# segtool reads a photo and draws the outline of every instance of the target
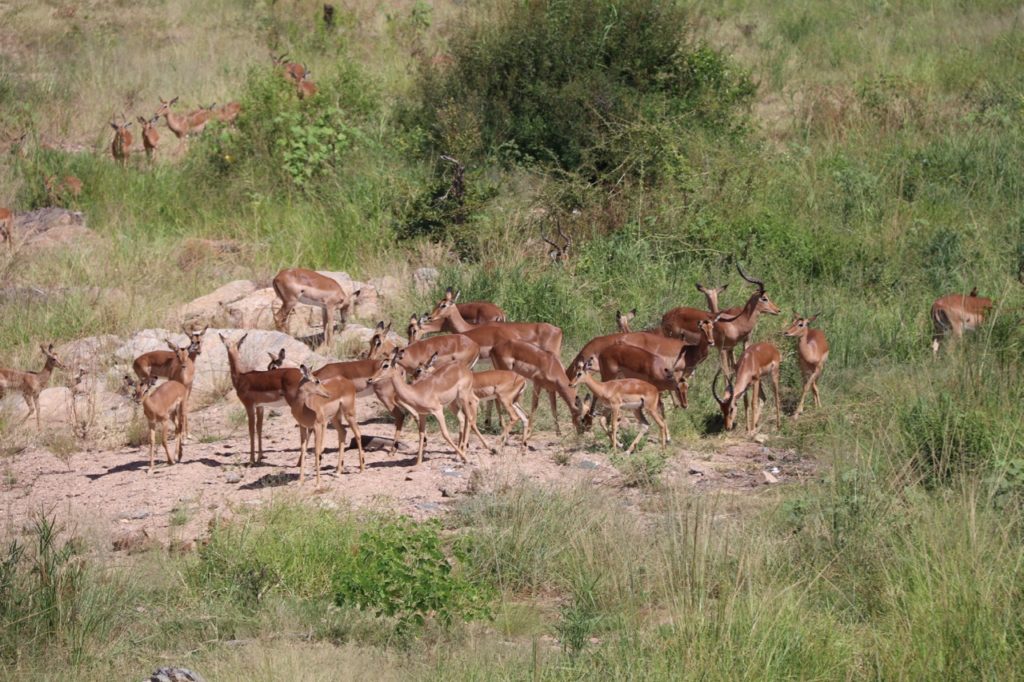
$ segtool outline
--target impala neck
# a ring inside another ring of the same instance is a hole
[[[240,360],[238,350],[230,347],[227,351],[228,355],[230,374],[231,372],[232,383],[235,384],[238,376],[242,373],[240,367]]]
[[[450,307],[450,314],[447,316],[450,322],[457,333],[463,333],[469,331],[475,327],[467,323],[459,311],[456,304],[452,303]]]
[[[55,365],[55,361],[51,358],[47,357],[44,367],[39,371],[37,375],[41,380],[44,385],[48,383]]]

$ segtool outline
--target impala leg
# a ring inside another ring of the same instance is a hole
[[[321,481],[321,461],[324,443],[325,432],[326,428],[326,423],[322,422],[317,422],[314,427],[314,447],[315,469],[315,484],[318,489]]]
[[[247,417],[247,422],[250,444],[250,465],[254,465],[256,461],[255,449],[256,445],[255,427],[256,423],[256,410],[254,406],[250,404],[246,404],[245,406]]]
[[[149,442],[150,448],[149,452],[150,458],[149,471],[148,473],[152,474],[155,467],[155,421],[149,421]]]
[[[324,327],[324,341],[327,346],[330,347],[333,335],[334,306],[324,306],[322,316]]]
[[[820,398],[818,387],[818,379],[820,376],[822,370],[822,366],[818,365],[820,366],[816,369],[812,378],[811,387],[813,392],[815,404],[816,407],[821,407],[821,403]]]
[[[32,416],[35,411],[35,409],[32,398],[29,393],[24,393],[23,396],[28,408],[28,412],[24,418],[21,423],[23,424],[29,420]],[[37,429],[38,427],[38,421],[37,423]]]
[[[556,396],[554,390],[549,390],[548,393],[549,399],[556,435],[561,436],[560,426],[558,421]]]
[[[640,427],[639,432],[626,451],[626,455],[632,453],[640,440],[649,430],[650,426],[644,415],[644,408],[641,406],[635,410],[635,414],[638,420]]]
[[[797,417],[801,415],[804,409],[805,398],[811,386],[813,380],[814,374],[813,372],[804,372],[804,381],[799,402],[793,416]]]
[[[535,381],[533,384],[533,389],[531,397],[531,408],[529,416],[531,422],[532,422],[539,403],[540,392],[540,388]]]
[[[297,465],[299,469],[299,483],[304,482],[304,460],[309,432],[307,428],[301,426],[299,427],[300,435],[300,453],[298,463]]]
[[[33,396],[34,411],[37,424],[37,430],[41,430],[41,411],[39,407],[39,395]]]
[[[463,452],[452,439],[445,423],[443,411],[439,409],[433,415],[438,422],[441,432],[443,438],[455,451],[461,461],[466,462],[467,460]]]
[[[162,444],[167,460],[168,465],[173,465],[174,462],[170,453],[167,442],[167,433],[170,420],[169,416],[161,420],[161,438]]]
[[[333,420],[338,436],[338,462],[336,470],[336,476],[340,477],[342,473],[343,467],[344,450],[346,430],[345,426],[340,416],[336,414]]]
[[[463,400],[457,400],[449,405],[456,419],[459,426],[458,431],[458,441],[459,449],[463,450],[468,447],[469,433],[469,423],[466,417],[467,403]]]
[[[282,306],[274,315],[275,328],[279,331],[286,331],[285,326],[288,317],[296,305],[296,302],[284,302]]]
[[[620,407],[616,405],[612,407],[610,418],[611,422],[610,431],[610,437],[613,449],[621,449],[622,446],[618,438],[618,430],[620,418],[621,418]]]
[[[255,407],[256,419],[256,431],[258,443],[258,457],[257,461],[263,461],[263,453],[262,436],[264,416],[264,408],[260,406]]]
[[[426,415],[417,415],[418,422],[419,436],[419,445],[417,459],[417,465],[421,465],[424,451],[426,438],[425,433],[425,427]]]
[[[185,407],[185,403],[181,403],[178,408],[178,424],[179,436],[177,440],[177,462],[180,463],[183,455],[183,442],[184,438],[181,434],[185,433],[187,429],[187,413]]]
[[[363,448],[361,434],[356,416],[354,408],[346,416],[349,427],[352,431],[357,444],[357,448],[359,455],[359,469],[361,473],[365,470],[365,454]],[[340,476],[342,461],[342,450],[339,449],[339,463],[338,470]]]
[[[467,426],[475,433],[483,448],[492,453],[496,453],[496,449],[488,445],[484,439],[478,427],[477,421],[479,405],[479,400],[473,395],[471,395],[472,402],[467,404],[469,411],[467,414]],[[467,447],[468,445],[468,433],[467,435]]]
[[[302,465],[302,456],[303,450],[311,432],[309,429],[304,429],[300,425],[300,438],[302,442],[300,445],[300,457],[296,466],[301,467]]]
[[[526,434],[530,426],[530,422],[524,410],[517,400],[512,403],[512,406],[516,413],[523,423],[523,444],[525,447],[526,438]],[[509,424],[509,430],[510,432],[513,425]]]
[[[649,410],[651,416],[658,425],[660,430],[661,442],[662,447],[665,447],[671,440],[664,414],[663,406],[661,400],[659,400],[657,407],[658,408]]]
[[[396,406],[390,411],[395,421],[395,429],[393,437],[393,442],[390,450],[388,454],[392,456],[397,452],[398,444],[398,439],[403,426],[406,415],[403,409],[397,406]],[[422,451],[420,457],[422,456]]]

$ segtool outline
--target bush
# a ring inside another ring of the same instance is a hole
[[[495,22],[461,25],[452,40],[452,67],[425,71],[422,83],[418,121],[431,132],[437,149],[467,159],[496,154],[515,161],[549,163],[596,178],[629,172],[635,155],[645,157],[646,135],[629,135],[637,127],[671,127],[678,136],[695,125],[728,132],[742,125],[739,109],[755,91],[749,79],[722,54],[706,46],[691,46],[687,13],[678,4],[653,0],[562,0],[537,0],[503,5]]]

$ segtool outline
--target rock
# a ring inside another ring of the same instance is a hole
[[[766,484],[775,484],[779,482],[779,479],[769,471],[761,471],[763,482]]]
[[[194,300],[178,309],[177,315],[185,326],[197,327],[226,325],[233,326],[238,326],[227,320],[225,313],[225,306],[244,298],[257,290],[257,285],[249,280],[235,280],[224,285],[209,293]]]
[[[274,308],[280,306],[280,301],[272,288],[264,288],[250,292],[243,297],[223,305],[221,311],[226,324],[232,327],[242,329],[264,329],[271,330],[275,329],[274,318]],[[307,327],[311,328],[310,321],[299,316],[300,312],[297,308],[292,314],[288,322],[290,328],[297,316],[305,323],[298,335],[305,335]],[[316,312],[319,316],[319,309],[311,307],[301,306],[309,312]]]
[[[383,451],[390,450],[394,442],[391,438],[382,436],[362,435],[362,443],[364,451]],[[396,450],[404,452],[409,450],[409,446],[406,443],[399,441]],[[355,438],[351,438],[346,450],[353,450],[357,449]]]
[[[123,512],[116,517],[120,520],[142,520],[149,517],[151,514],[149,510],[145,509],[137,509],[130,511]]]
[[[755,442],[762,445],[768,442],[768,436],[760,433],[753,436],[754,443]]]
[[[427,293],[435,287],[440,277],[439,271],[435,268],[429,267],[423,267],[414,271],[413,276],[414,283],[417,293],[423,294]]]
[[[100,335],[83,338],[60,345],[56,349],[57,356],[69,367],[81,367],[90,369],[105,365],[107,359],[115,349],[124,343],[120,337],[113,335]]]
[[[420,510],[430,512],[440,511],[441,507],[438,503],[430,502],[423,502],[415,504],[415,507]]]
[[[41,423],[50,425],[78,423],[94,424],[98,422],[107,423],[129,420],[132,409],[132,403],[124,397],[96,386],[89,393],[77,395],[69,388],[62,386],[55,386],[43,390],[39,397],[39,410]],[[29,413],[28,407],[20,393],[9,391],[3,402],[10,409],[14,423],[24,420]],[[35,422],[34,414],[30,421]]]
[[[15,244],[21,244],[28,247],[43,248],[77,243],[97,238],[97,234],[85,226],[85,217],[83,213],[62,208],[49,207],[15,215],[13,226]]]
[[[695,475],[702,476],[705,474],[702,470],[692,467],[687,471],[691,475]]]
[[[124,533],[112,542],[114,551],[126,551],[130,554],[134,554],[152,549],[155,545],[155,541],[151,538],[146,530],[144,529]]]
[[[235,484],[241,482],[242,478],[241,474],[235,471],[230,471],[225,474],[225,482],[229,484]]]
[[[455,496],[456,492],[455,490],[449,487],[444,487],[440,488],[442,498],[451,498]]]
[[[205,682],[204,678],[197,673],[186,668],[180,668],[162,667],[153,672],[150,677],[146,678],[143,682]]]
[[[582,459],[576,465],[578,468],[586,470],[595,470],[599,468],[598,464],[590,460]]]
[[[368,283],[375,288],[379,297],[384,300],[391,301],[401,298],[405,290],[405,286],[403,282],[396,277],[389,275],[371,279]]]
[[[462,478],[462,473],[456,470],[447,468],[442,470],[442,475],[447,477]]]

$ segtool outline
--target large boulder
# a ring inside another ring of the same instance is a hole
[[[55,350],[57,356],[68,368],[81,368],[92,369],[105,365],[111,353],[125,342],[119,337],[114,335],[98,335],[75,340],[58,346]]]
[[[196,299],[180,308],[178,314],[184,325],[195,327],[230,324],[227,314],[227,306],[248,296],[258,289],[256,283],[250,280],[236,280],[223,285],[212,292]]]
[[[100,383],[90,384],[90,390],[86,392],[74,391],[64,386],[56,386],[44,389],[40,394],[38,403],[41,423],[45,426],[72,425],[76,423],[103,426],[123,423],[130,420],[134,408],[132,402],[123,396],[107,390]],[[20,393],[12,393],[4,401],[5,409],[10,410],[13,423],[19,423],[29,414],[28,407]],[[34,414],[28,424],[33,425],[35,419]]]
[[[83,213],[62,208],[48,207],[16,215],[13,226],[15,244],[39,248],[72,244],[98,237],[96,233],[86,227]]]

